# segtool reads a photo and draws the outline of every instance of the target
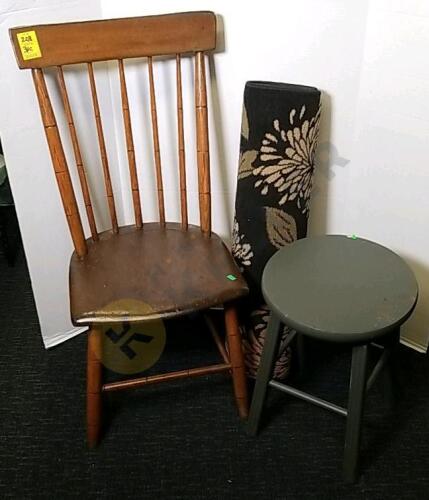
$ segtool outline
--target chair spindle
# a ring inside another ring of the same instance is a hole
[[[83,162],[75,125],[69,99],[65,80],[62,66],[57,66],[57,78],[65,114],[68,124],[71,139],[74,153],[75,161],[78,173],[84,201],[88,221],[93,241],[98,241],[98,235],[91,199],[85,168]]]
[[[148,57],[149,82],[150,88],[150,94],[151,116],[152,123],[153,143],[156,173],[158,200],[159,216],[161,225],[165,225],[165,213],[163,189],[163,185],[160,153],[158,127],[156,101],[154,82],[152,57]]]
[[[87,65],[92,98],[94,114],[96,123],[98,138],[100,152],[104,176],[105,186],[110,216],[112,224],[112,229],[114,233],[118,233],[118,227],[115,204],[110,174],[105,142],[103,129],[100,112],[93,67],[91,61]]]
[[[32,74],[36,92],[40,106],[41,116],[48,144],[57,182],[70,231],[76,252],[79,257],[83,257],[87,252],[87,247],[83,230],[80,216],[67,163],[55,117],[42,70],[39,68],[32,70]]]
[[[128,161],[134,210],[136,227],[141,228],[142,226],[142,215],[138,179],[136,167],[134,144],[132,131],[127,88],[123,60],[119,58],[118,62],[120,79],[122,109],[125,133]]]
[[[181,59],[180,54],[176,54],[176,76],[177,98],[177,115],[178,137],[178,149],[179,171],[180,192],[181,212],[181,221],[183,229],[187,229],[188,225],[187,198],[186,175],[185,150],[184,135],[183,112],[182,89],[181,64]]]
[[[211,206],[210,183],[210,168],[209,149],[208,126],[207,98],[204,53],[200,51],[195,54],[195,91],[196,125],[197,155],[199,197],[200,223],[202,232],[210,237],[211,231]]]

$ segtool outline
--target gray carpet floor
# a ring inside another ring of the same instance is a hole
[[[106,400],[106,432],[98,449],[87,451],[85,444],[85,335],[79,336],[47,352],[43,347],[26,265],[21,254],[14,267],[9,267],[0,253],[0,497],[5,498],[103,498],[312,499],[362,498],[371,499],[429,499],[429,366],[427,356],[400,346],[398,375],[401,392],[393,412],[384,406],[382,383],[376,383],[367,400],[362,448],[362,474],[357,485],[345,485],[341,478],[344,421],[338,416],[275,392],[270,394],[262,430],[257,438],[248,437],[236,414],[230,382],[226,376],[219,375],[114,394]],[[313,342],[308,347],[308,374],[295,383],[340,404],[346,401],[350,354],[347,350]],[[168,327],[168,348],[156,370],[173,369],[188,364],[197,365],[217,359],[199,318],[172,323]]]

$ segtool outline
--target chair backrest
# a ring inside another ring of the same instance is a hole
[[[97,61],[117,60],[121,92],[122,110],[136,227],[143,228],[142,213],[125,72],[123,60],[129,58],[146,57],[148,65],[152,132],[160,224],[165,225],[165,213],[161,161],[160,157],[153,63],[154,56],[172,56],[176,58],[178,154],[182,227],[186,229],[188,224],[182,91],[181,54],[193,53],[195,60],[195,89],[196,135],[200,223],[203,234],[211,234],[210,169],[209,156],[207,102],[204,52],[215,49],[216,42],[216,18],[212,12],[192,12],[155,16],[19,27],[10,29],[10,35],[19,69],[31,69],[43,124],[61,197],[76,252],[81,258],[88,252],[78,206],[53,107],[51,102],[43,72],[44,68],[55,66],[60,93],[69,130],[87,217],[93,241],[98,240],[98,233],[91,200],[91,196],[63,71],[63,66],[83,62],[87,67],[107,199],[113,232],[119,232],[116,211],[93,65]]]

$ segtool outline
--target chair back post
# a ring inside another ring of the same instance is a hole
[[[180,54],[176,54],[176,98],[177,114],[178,154],[179,171],[180,193],[181,215],[181,220],[182,228],[186,230],[188,226],[187,190],[186,179],[186,170],[185,147],[184,134],[183,111],[182,82],[181,69],[181,58]]]
[[[32,75],[41,113],[41,117],[57,182],[65,213],[75,249],[79,257],[84,257],[87,252],[87,247],[80,216],[66,159],[60,137],[57,125],[42,69],[32,69]]]
[[[124,128],[127,152],[129,170],[133,203],[135,218],[135,223],[137,228],[142,228],[142,214],[140,196],[139,185],[136,165],[134,145],[129,105],[128,94],[126,83],[125,73],[123,60],[119,58],[118,63],[121,91],[121,99]]]
[[[61,66],[57,66],[57,79],[59,87],[65,115],[67,120],[69,131],[74,153],[76,167],[78,172],[87,218],[93,241],[98,241],[98,233],[95,219],[93,211],[91,197],[85,168],[84,166],[76,130],[65,81],[63,71]]]
[[[105,188],[112,228],[114,233],[118,233],[118,226],[115,201],[114,196],[106,147],[103,127],[98,98],[95,79],[94,71],[92,62],[88,62],[87,65],[89,81],[92,99],[94,116],[97,132],[99,148],[105,183]]]
[[[164,197],[163,182],[160,149],[159,141],[158,124],[156,100],[153,67],[152,56],[148,57],[148,72],[149,78],[150,98],[151,118],[152,126],[153,148],[155,166],[156,176],[158,207],[160,224],[165,227],[165,214]]]
[[[209,148],[208,125],[207,95],[206,84],[204,52],[198,51],[195,56],[195,92],[196,126],[197,157],[198,175],[199,200],[200,220],[201,231],[209,237],[211,233],[211,203],[210,180],[210,165]]]

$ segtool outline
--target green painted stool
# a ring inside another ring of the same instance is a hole
[[[418,289],[414,274],[403,260],[389,249],[370,241],[354,237],[332,235],[301,239],[278,251],[267,263],[262,277],[262,291],[271,311],[266,340],[258,373],[248,423],[248,433],[256,434],[268,386],[272,387],[342,415],[347,418],[343,467],[344,479],[349,482],[355,482],[358,476],[358,465],[361,425],[365,393],[372,385],[378,374],[389,367],[388,361],[394,346],[399,340],[399,328],[411,314],[417,301]],[[307,336],[326,341],[348,343],[352,346],[352,358],[349,396],[347,409],[271,379],[273,364],[278,351],[282,323],[298,332],[287,337],[289,344],[295,335]],[[382,353],[371,374],[367,377],[367,353],[370,343],[380,348]]]

